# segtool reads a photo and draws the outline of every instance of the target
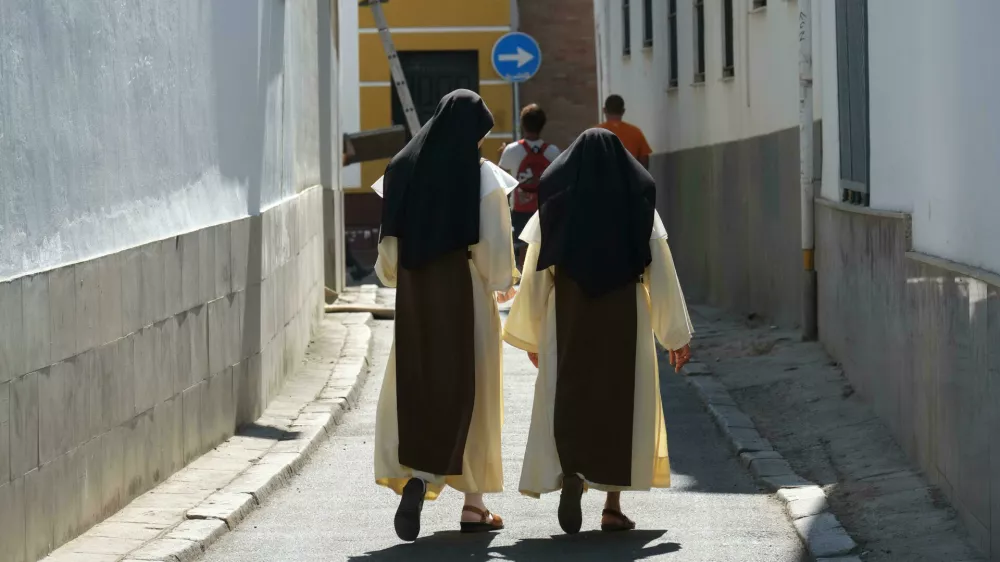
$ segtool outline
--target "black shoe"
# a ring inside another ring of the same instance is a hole
[[[397,536],[402,540],[410,542],[417,540],[420,530],[420,519],[426,491],[426,485],[421,479],[411,478],[404,487],[400,503],[395,516],[394,523]]]
[[[558,511],[558,519],[562,530],[568,534],[575,534],[579,532],[582,526],[581,498],[584,490],[584,482],[580,477],[574,474],[569,476],[564,476],[562,489]]]

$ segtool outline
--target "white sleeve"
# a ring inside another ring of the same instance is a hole
[[[560,155],[561,152],[559,148],[554,145],[549,145],[546,150],[545,155],[547,159],[551,162]]]
[[[523,150],[518,143],[511,143],[506,146],[502,154],[498,166],[513,176],[516,176],[520,164],[517,160],[517,151],[523,152]]]

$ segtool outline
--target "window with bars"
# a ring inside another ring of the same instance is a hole
[[[869,180],[869,159],[870,153],[869,134],[869,90],[867,0],[841,0],[836,3],[836,26],[837,60],[841,197],[844,202],[868,206],[870,189]]]
[[[679,75],[678,62],[678,46],[677,23],[677,0],[668,0],[668,22],[669,44],[669,87],[677,87]]]
[[[705,29],[704,0],[694,0],[695,56],[696,56],[694,78],[694,83],[703,83],[705,80]]]
[[[622,51],[624,56],[631,55],[631,33],[630,22],[631,18],[630,9],[630,0],[622,0],[622,31],[623,35],[622,42],[623,47]]]
[[[734,38],[733,11],[733,0],[723,0],[723,49],[724,57],[722,73],[724,78],[734,77],[735,73]]]
[[[653,9],[653,0],[643,0],[643,47],[652,47],[654,42]]]

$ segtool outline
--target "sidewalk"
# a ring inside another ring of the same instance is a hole
[[[556,516],[558,493],[535,500],[518,495],[517,486],[528,431],[536,372],[524,353],[506,345],[504,355],[505,424],[502,436],[506,492],[486,498],[490,508],[504,517],[508,527],[500,533],[485,535],[460,535],[457,529],[462,496],[452,490],[425,506],[420,540],[413,544],[403,543],[394,535],[392,520],[399,498],[374,484],[372,464],[376,405],[392,336],[392,322],[375,322],[375,358],[357,409],[348,413],[334,435],[320,446],[300,473],[239,526],[208,550],[204,558],[208,562],[464,561],[613,561],[630,560],[705,562],[806,562],[810,560],[776,498],[760,492],[747,472],[731,454],[691,387],[665,365],[661,373],[673,468],[673,489],[623,495],[624,511],[638,522],[638,531],[613,536],[598,531],[603,495],[591,492],[584,496],[584,532],[568,538],[559,528]],[[392,296],[380,291],[387,303]]]
[[[973,548],[966,531],[956,515],[910,463],[889,432],[864,401],[856,395],[838,365],[832,362],[818,343],[802,343],[797,332],[774,329],[755,320],[744,320],[709,307],[695,306],[690,309],[696,329],[695,354],[719,378],[742,411],[751,416],[761,434],[787,459],[797,474],[825,488],[831,509],[861,548],[863,561],[872,562],[977,562],[986,560]]]
[[[371,350],[370,315],[364,314],[325,315],[299,369],[285,381],[279,394],[255,423],[244,427],[233,437],[188,465],[114,515],[50,554],[42,562],[181,562],[197,558],[207,546],[232,529],[272,493],[287,483],[315,448],[355,404],[368,369]]]

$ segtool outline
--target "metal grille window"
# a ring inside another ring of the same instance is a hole
[[[734,37],[733,14],[733,0],[723,0],[723,36],[724,46],[723,77],[733,77],[735,72]]]
[[[623,55],[630,55],[631,51],[630,41],[631,37],[631,33],[630,22],[631,18],[630,11],[630,0],[622,0],[622,27],[623,37],[622,41],[623,47]]]
[[[677,24],[677,0],[668,0],[668,22],[669,44],[669,87],[678,87],[678,47]]]
[[[694,78],[694,83],[703,83],[705,79],[705,40],[704,33],[705,29],[704,4],[704,0],[694,0],[695,50],[696,60]]]
[[[652,47],[654,42],[653,9],[653,0],[643,0],[643,24],[643,47]]]
[[[839,0],[836,5],[837,60],[841,196],[843,201],[866,206],[869,204],[869,93],[867,15],[867,0]]]

